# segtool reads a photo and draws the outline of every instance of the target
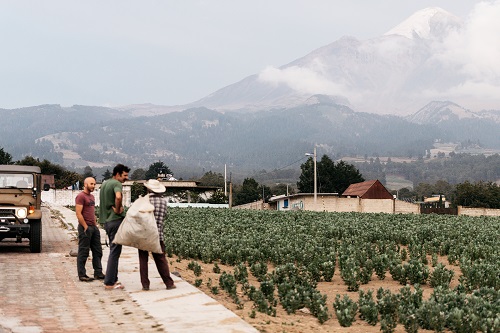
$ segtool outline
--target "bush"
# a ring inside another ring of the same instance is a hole
[[[332,261],[326,261],[321,264],[321,265],[323,280],[327,282],[331,282],[334,275],[335,269],[335,259],[332,263]]]
[[[192,262],[188,263],[188,269],[194,270],[193,271],[194,273],[197,277],[201,275],[202,273],[202,267],[195,261],[190,261]]]
[[[389,333],[394,331],[395,327],[397,326],[398,312],[398,297],[396,294],[392,294],[389,289],[385,290],[381,287],[377,292],[377,297],[378,303],[377,305],[380,316],[381,327],[381,331]]]
[[[354,322],[358,307],[357,303],[350,299],[348,295],[344,295],[344,299],[341,299],[339,294],[337,293],[335,301],[333,304],[337,318],[339,322],[342,327],[350,327],[352,324]]]
[[[445,310],[443,306],[432,299],[428,301],[424,301],[421,307],[417,311],[417,319],[421,328],[431,330],[438,332],[442,332],[444,329],[446,321]]]
[[[242,262],[235,267],[234,272],[234,276],[236,280],[237,281],[241,283],[248,281],[248,273],[246,265]]]
[[[415,286],[415,290],[413,293],[408,285],[400,289],[398,310],[399,322],[403,324],[406,332],[413,333],[419,332],[418,331],[419,326],[417,316],[417,310],[421,307],[423,296],[423,290],[417,285]]]
[[[448,288],[451,281],[454,275],[453,271],[445,268],[444,264],[439,263],[431,274],[430,277],[430,286],[434,288],[440,286],[444,288]]]
[[[259,282],[262,281],[262,280],[267,273],[268,270],[267,265],[266,263],[258,262],[254,262],[250,267],[250,271],[254,277],[256,277]]]
[[[341,270],[341,277],[348,287],[348,291],[358,291],[361,277],[361,270],[358,264],[352,258],[348,258],[345,262],[344,266]]]
[[[422,261],[415,259],[410,259],[409,263],[404,265],[408,280],[412,284],[425,284],[428,278],[429,274],[429,269]]]
[[[360,318],[365,321],[369,324],[373,326],[377,324],[378,320],[378,310],[377,305],[373,299],[373,291],[369,290],[365,293],[362,289],[359,292],[359,300],[358,302],[359,306]]]

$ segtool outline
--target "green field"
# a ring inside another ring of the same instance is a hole
[[[238,305],[242,296],[255,303],[255,310],[271,315],[276,313],[276,306],[282,306],[290,314],[305,306],[321,322],[329,321],[327,298],[318,291],[317,284],[330,281],[336,269],[350,292],[355,292],[373,279],[392,279],[402,286],[413,285],[414,289],[404,287],[398,295],[388,290],[378,290],[376,302],[360,295],[360,309],[371,304],[371,311],[379,313],[376,317],[383,327],[391,327],[397,321],[410,331],[418,327],[435,330],[498,332],[500,328],[500,218],[430,215],[404,215],[382,214],[295,212],[211,209],[170,209],[165,228],[168,255],[200,262],[235,266],[234,274],[221,273],[218,286],[227,292]],[[350,323],[343,316],[353,312],[354,307],[349,300],[338,299],[333,303],[340,325]],[[460,268],[459,284],[451,289],[450,284],[454,272],[436,261],[438,256],[447,258],[449,264]],[[429,299],[422,299],[421,291],[417,285],[433,287],[434,291]],[[261,283],[257,286],[248,285],[248,274],[252,274]],[[390,303],[392,310],[383,307]]]

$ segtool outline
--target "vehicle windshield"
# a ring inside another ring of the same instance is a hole
[[[32,174],[22,174],[0,173],[0,188],[12,188],[14,187],[24,189],[29,189],[33,188],[34,183]]]

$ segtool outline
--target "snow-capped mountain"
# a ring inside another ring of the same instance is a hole
[[[461,106],[449,101],[434,101],[429,103],[414,114],[404,117],[409,121],[418,124],[439,124],[445,122],[450,122],[464,120],[484,120],[500,124],[500,111],[491,110],[487,111],[475,112],[468,110]]]
[[[449,30],[456,31],[462,29],[463,25],[463,20],[440,8],[436,7],[432,7],[424,9],[413,14],[407,19],[386,33],[385,35],[400,35],[410,39],[440,39],[447,35],[451,31]]]
[[[448,121],[452,120],[471,119],[479,119],[483,117],[452,102],[446,101],[433,101],[424,107],[414,114],[406,117],[408,121],[419,124],[437,124]]]
[[[479,82],[465,69],[466,65],[458,60],[458,52],[453,48],[464,27],[463,20],[439,8],[428,8],[417,12],[382,36],[364,41],[351,37],[344,37],[330,44],[315,50],[305,56],[279,68],[269,67],[258,73],[221,89],[202,99],[188,105],[189,108],[202,106],[222,111],[231,110],[261,110],[302,105],[312,96],[319,95],[331,96],[337,103],[346,105],[357,111],[381,114],[407,115],[411,114],[433,100],[451,100],[462,105],[476,105],[478,110],[492,108],[480,104],[485,98],[463,94],[463,88]]]

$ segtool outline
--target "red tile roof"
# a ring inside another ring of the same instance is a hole
[[[358,197],[368,199],[386,199],[393,198],[392,194],[386,189],[380,181],[376,180],[368,180],[368,181],[352,184],[341,194],[344,196]]]

